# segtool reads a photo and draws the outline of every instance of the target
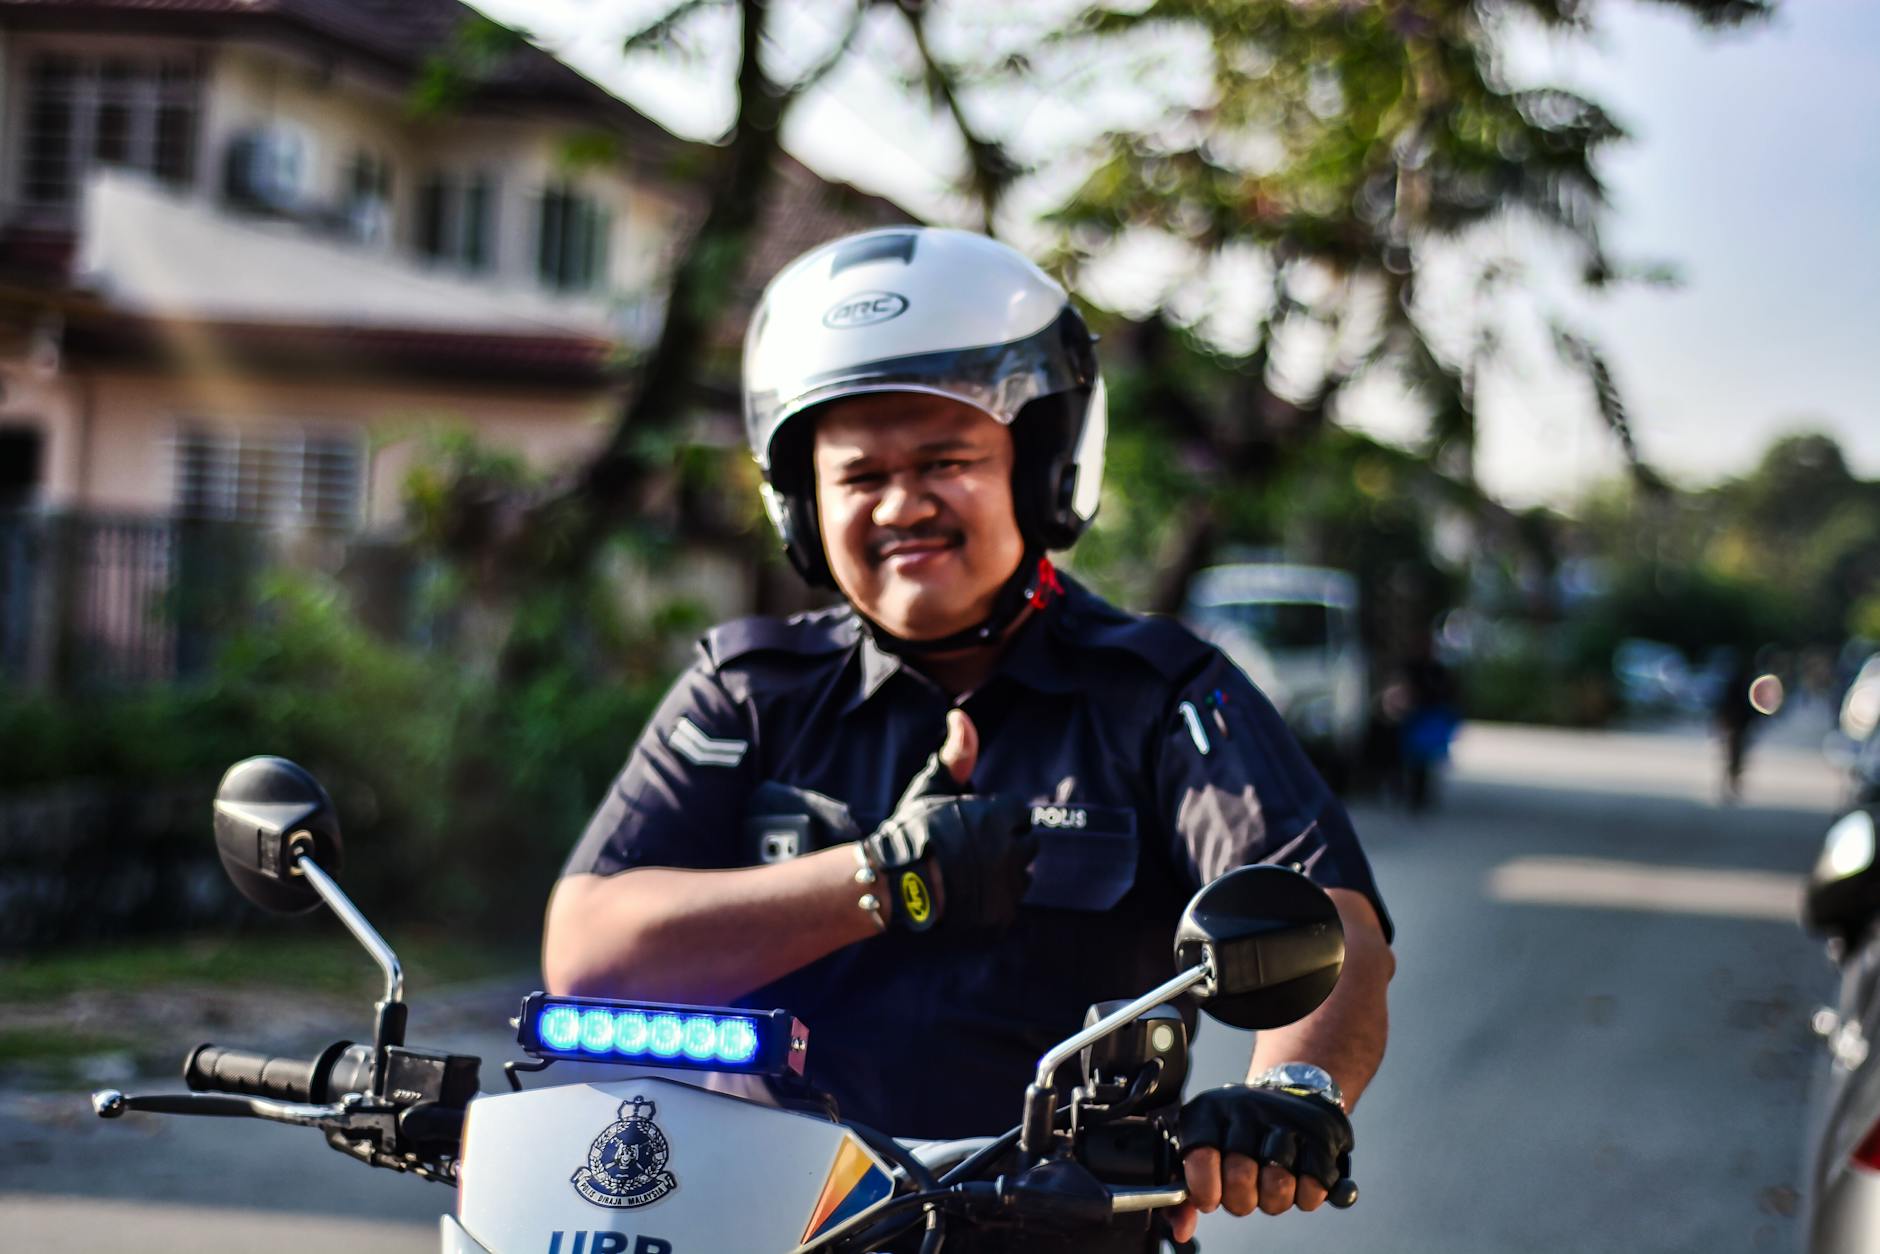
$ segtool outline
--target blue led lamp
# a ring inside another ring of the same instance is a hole
[[[802,1077],[809,1031],[786,1010],[765,1011],[593,998],[551,996],[537,991],[525,998],[517,1023],[519,1047],[536,1058]]]

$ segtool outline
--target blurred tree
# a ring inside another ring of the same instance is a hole
[[[1838,445],[1827,435],[1808,433],[1779,438],[1750,473],[1708,488],[1673,492],[1648,499],[1633,491],[1606,491],[1588,500],[1580,511],[1582,531],[1615,571],[1613,594],[1602,612],[1613,641],[1630,634],[1680,645],[1696,660],[1715,647],[1750,650],[1764,643],[1836,645],[1862,628],[1862,604],[1880,589],[1880,482],[1862,481],[1851,473]]]
[[[1500,256],[1479,266],[1471,288],[1440,292],[1441,311],[1418,288],[1432,258],[1476,229],[1518,219],[1567,241],[1586,285],[1661,274],[1613,259],[1601,238],[1608,206],[1598,167],[1602,153],[1625,134],[1598,101],[1558,87],[1517,85],[1507,71],[1508,45],[1521,21],[1558,33],[1589,34],[1596,5],[1589,0],[1419,0],[1371,4],[1277,0],[1157,0],[1137,8],[1092,7],[1058,38],[1075,56],[1118,62],[1118,48],[1138,50],[1139,73],[1181,80],[1163,88],[1163,115],[1111,129],[1095,142],[1095,165],[1052,219],[1062,230],[1059,259],[1076,273],[1149,236],[1177,244],[1188,274],[1163,288],[1160,313],[1184,333],[1136,338],[1149,406],[1123,414],[1155,422],[1170,439],[1198,449],[1180,460],[1202,467],[1214,491],[1196,495],[1165,558],[1164,609],[1219,538],[1223,499],[1270,481],[1282,456],[1321,431],[1353,383],[1388,366],[1416,398],[1428,422],[1424,454],[1459,483],[1473,480],[1477,373],[1502,348],[1504,311],[1497,297],[1521,272]],[[1637,459],[1624,402],[1597,345],[1555,316],[1552,337],[1564,361],[1585,374],[1596,405],[1647,488],[1657,480]],[[1231,354],[1235,385],[1209,404],[1197,403],[1173,354],[1187,336],[1243,345]],[[1669,0],[1707,26],[1739,23],[1769,13],[1767,0]],[[1204,88],[1168,72],[1170,47],[1178,64],[1206,70]],[[1223,325],[1222,306],[1245,312],[1251,326]]]
[[[1611,258],[1601,238],[1606,205],[1597,159],[1623,132],[1596,101],[1560,88],[1516,85],[1504,65],[1517,21],[1571,34],[1592,30],[1593,0],[1395,0],[1375,5],[1316,0],[1156,0],[1144,6],[1008,13],[983,4],[885,0],[831,2],[821,50],[781,47],[779,11],[759,0],[678,0],[626,43],[628,53],[681,49],[698,22],[735,17],[737,110],[703,180],[709,207],[673,269],[670,309],[656,345],[634,368],[632,393],[598,456],[571,481],[518,500],[513,492],[459,501],[490,519],[442,532],[472,538],[508,583],[533,586],[587,567],[603,540],[667,487],[671,438],[696,402],[713,328],[735,290],[793,106],[852,56],[864,25],[901,32],[905,83],[960,142],[959,184],[990,228],[1024,231],[1039,204],[1055,204],[1055,261],[1076,282],[1116,249],[1149,234],[1178,244],[1189,260],[1186,283],[1165,284],[1157,318],[1119,331],[1108,367],[1141,377],[1118,412],[1119,470],[1133,464],[1180,485],[1184,505],[1139,534],[1165,574],[1151,600],[1171,608],[1192,571],[1222,539],[1246,538],[1252,518],[1236,503],[1274,482],[1285,456],[1319,436],[1354,383],[1388,365],[1418,398],[1430,424],[1422,454],[1487,517],[1507,521],[1473,486],[1476,374],[1500,347],[1496,296],[1520,276],[1503,258],[1479,267],[1461,328],[1437,336],[1418,279],[1440,247],[1489,222],[1531,220],[1567,240],[1589,285],[1651,274]],[[1068,97],[1105,122],[1091,146],[1025,163],[1016,158],[1025,110],[1010,103],[1050,93]],[[1559,352],[1587,375],[1598,410],[1631,453],[1627,412],[1596,345],[1568,326],[1555,326]],[[1774,0],[1663,0],[1714,26],[1764,16]],[[1118,110],[1115,76],[1101,71],[1067,87],[1040,70],[1045,63],[1109,65],[1136,65],[1131,107]],[[1201,73],[1153,91],[1154,50],[1184,46]],[[1207,297],[1221,283],[1234,287],[1251,323],[1226,334]],[[1139,423],[1162,457],[1130,458],[1129,424]],[[510,651],[507,667],[527,672],[528,651]],[[1011,209],[1021,184],[1036,204]]]
[[[687,172],[703,191],[704,214],[671,266],[665,318],[653,347],[632,366],[628,397],[597,454],[566,480],[529,489],[479,467],[424,485],[424,537],[448,558],[475,566],[484,602],[520,606],[532,598],[554,600],[566,584],[581,581],[606,543],[662,502],[702,502],[686,481],[698,459],[685,457],[683,429],[701,402],[724,402],[709,390],[726,372],[711,360],[715,338],[745,273],[759,221],[782,154],[780,128],[796,102],[848,59],[865,22],[876,15],[901,27],[919,70],[916,84],[937,118],[953,127],[967,152],[969,190],[989,216],[1016,170],[995,145],[982,142],[966,121],[953,71],[935,56],[927,37],[928,8],[916,0],[835,0],[826,7],[836,33],[821,50],[778,47],[779,12],[762,0],[677,0],[624,42],[625,54],[688,55],[698,25],[731,14],[736,26],[736,112],[704,170]],[[472,76],[504,43],[502,31],[479,17],[430,68],[417,97],[420,106],[445,107],[460,94],[457,76]],[[518,620],[501,651],[498,675],[520,681],[554,660],[557,639]],[[709,507],[686,519],[685,532],[696,536],[738,513]],[[708,472],[717,477],[735,473],[721,459]],[[758,537],[747,518],[730,519]]]

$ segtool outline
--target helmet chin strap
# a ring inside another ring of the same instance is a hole
[[[857,609],[857,617],[883,652],[901,656],[923,656],[989,646],[999,640],[1028,608],[1042,608],[1064,590],[1053,565],[1041,550],[1028,550],[1011,576],[995,596],[991,613],[979,624],[937,639],[912,640],[894,635]]]

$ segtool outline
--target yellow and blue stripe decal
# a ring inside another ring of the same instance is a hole
[[[884,1200],[892,1193],[892,1180],[856,1137],[846,1134],[836,1154],[823,1189],[799,1243],[804,1243]]]

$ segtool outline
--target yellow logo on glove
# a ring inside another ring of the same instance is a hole
[[[902,873],[900,884],[900,894],[910,923],[917,926],[926,924],[932,915],[932,902],[924,883],[916,873],[910,870]]]

